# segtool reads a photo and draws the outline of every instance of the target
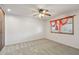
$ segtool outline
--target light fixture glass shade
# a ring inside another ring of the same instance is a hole
[[[39,18],[43,17],[42,16],[42,14],[39,14]]]
[[[41,18],[45,16],[44,14],[39,14],[39,18]]]

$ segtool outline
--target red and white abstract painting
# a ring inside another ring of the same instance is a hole
[[[65,34],[69,33],[67,34],[73,34],[74,32],[74,27],[73,29],[74,25],[74,20],[73,22],[74,18],[73,20],[74,16],[67,16],[69,17],[65,17],[63,18],[50,21],[51,31],[51,32],[60,33],[67,33]]]

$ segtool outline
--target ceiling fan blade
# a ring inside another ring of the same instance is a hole
[[[39,13],[34,13],[33,16],[35,16],[39,15]]]
[[[38,10],[36,9],[32,9],[33,12],[38,12]]]

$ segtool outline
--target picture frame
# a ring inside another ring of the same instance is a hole
[[[68,16],[63,18],[50,21],[50,27],[51,25],[50,29],[51,27],[51,33],[55,33],[66,34],[74,34],[74,17],[75,15],[71,16]]]

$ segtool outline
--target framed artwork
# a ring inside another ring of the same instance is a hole
[[[50,21],[51,31],[52,33],[56,33],[69,34],[74,34],[74,15],[72,16],[70,16],[59,19]]]

